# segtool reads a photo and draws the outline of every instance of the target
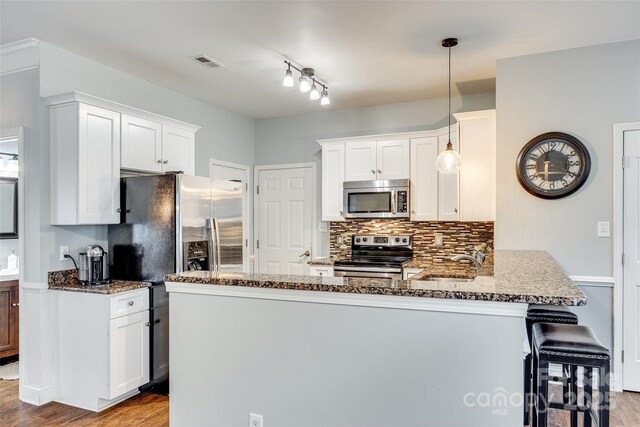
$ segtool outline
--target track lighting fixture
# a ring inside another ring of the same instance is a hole
[[[328,94],[328,87],[316,79],[315,74],[315,70],[312,68],[298,68],[289,61],[285,60],[285,64],[287,64],[287,68],[283,82],[283,86],[288,87],[294,87],[294,82],[291,69],[293,68],[300,73],[299,82],[299,88],[302,93],[309,93],[310,100],[316,100],[320,99],[320,105],[330,105],[330,102]],[[322,87],[320,92],[318,86]]]

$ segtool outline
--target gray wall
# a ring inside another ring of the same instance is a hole
[[[317,163],[317,176],[316,207],[318,222],[321,218],[320,208],[321,196],[321,170],[320,166],[321,152],[316,140],[321,139],[398,132],[403,132],[436,129],[447,125],[447,99],[445,98],[334,111],[323,111],[310,114],[277,118],[255,120],[255,164],[260,165],[311,162]],[[452,112],[483,110],[495,108],[495,94],[489,93],[452,98]],[[319,233],[319,253],[313,256],[328,256],[328,233]]]
[[[495,225],[495,243],[497,248],[510,249],[543,249],[549,251],[569,275],[612,277],[612,267],[613,239],[596,237],[597,221],[612,221],[613,203],[613,150],[612,127],[614,123],[640,120],[640,40],[627,42],[602,45],[500,60],[497,63],[497,213]],[[520,187],[515,176],[515,160],[519,150],[532,138],[547,131],[562,131],[575,135],[589,148],[593,163],[590,177],[584,187],[572,196],[559,200],[544,200],[531,196]],[[603,330],[600,337],[610,346],[612,324],[611,301],[612,288],[588,290],[589,304],[582,311],[592,324]]]
[[[41,48],[41,96],[45,96],[72,91],[79,91],[194,124],[203,127],[196,133],[196,175],[209,176],[209,159],[212,158],[249,165],[253,165],[254,155],[254,120],[159,86],[142,79],[43,42]]]

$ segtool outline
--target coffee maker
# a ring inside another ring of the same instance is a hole
[[[110,283],[109,276],[109,260],[108,253],[104,251],[102,247],[98,245],[90,245],[85,248],[85,252],[79,253],[79,259],[80,263],[79,270],[79,279],[83,284],[90,285],[105,284]]]

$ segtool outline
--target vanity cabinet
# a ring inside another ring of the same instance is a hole
[[[119,224],[120,215],[120,114],[114,111],[79,102],[68,102],[50,107],[50,137],[51,149],[50,156],[51,178],[51,225],[98,224]]]
[[[391,140],[369,140],[346,143],[346,164],[345,181],[374,180],[403,179],[409,179],[409,152],[410,150],[409,139],[395,139]]]
[[[94,411],[100,411],[138,393],[138,388],[150,381],[150,348],[149,299],[148,288],[112,294],[52,290],[53,308],[53,400],[62,403]]]
[[[339,142],[322,145],[322,221],[344,221],[343,210],[343,183],[345,180],[345,146],[344,142]]]
[[[195,134],[199,127],[176,120],[78,92],[71,92],[46,98],[50,112],[51,225],[116,224],[120,222],[120,169],[154,173],[180,171],[190,175],[195,174]]]
[[[309,274],[312,276],[318,276],[333,277],[334,275],[334,270],[332,266],[329,266],[318,265],[314,266],[310,266]]]
[[[16,280],[10,280],[8,281],[0,281],[0,358],[12,356],[19,353],[19,282]]]

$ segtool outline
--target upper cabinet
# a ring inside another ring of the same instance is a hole
[[[459,173],[460,203],[460,221],[494,221],[496,206],[496,119],[495,110],[486,110],[474,112],[459,113],[453,114],[457,121],[459,143],[462,160],[462,167]]]
[[[56,225],[99,224],[115,224],[120,222],[120,169],[154,173],[178,171],[193,175],[195,171],[195,133],[200,127],[78,92],[72,92],[47,98],[50,109],[51,224]]]
[[[336,140],[318,141],[322,146],[322,221],[343,221],[343,181],[352,181],[386,179],[410,179],[410,216],[412,221],[495,221],[496,161],[495,110],[453,114],[458,122],[450,128],[446,127],[436,130],[379,136],[367,136]],[[454,149],[462,155],[462,168],[458,174],[442,175],[437,171],[436,162],[438,154],[446,149],[450,137]]]
[[[409,139],[400,139],[398,140],[371,140],[348,142],[346,145],[346,162],[345,181],[377,180],[398,179],[409,179]]]

